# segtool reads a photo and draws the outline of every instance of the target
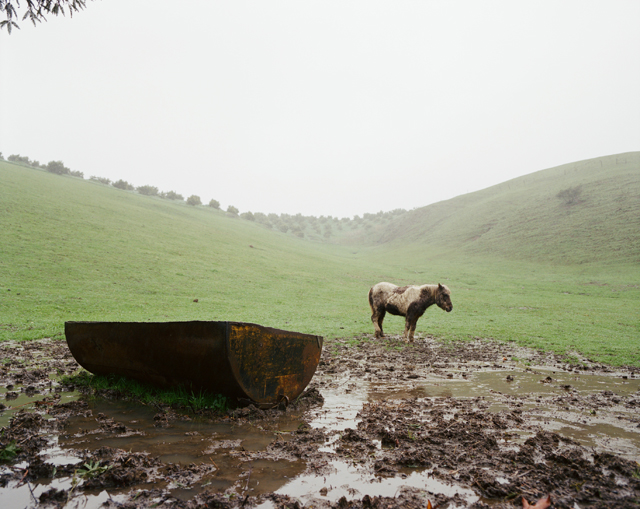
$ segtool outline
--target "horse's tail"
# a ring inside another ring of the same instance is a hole
[[[373,302],[373,287],[369,290],[368,297],[368,298],[370,306],[372,313],[374,313]]]

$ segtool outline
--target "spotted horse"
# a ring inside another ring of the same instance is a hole
[[[427,284],[419,286],[414,285],[400,287],[387,282],[380,282],[372,287],[369,292],[369,302],[372,312],[371,320],[374,326],[376,339],[384,337],[382,326],[383,320],[387,312],[393,315],[397,315],[406,317],[404,337],[413,343],[417,321],[431,305],[435,304],[449,313],[453,308],[450,297],[450,291],[447,286],[439,284]]]

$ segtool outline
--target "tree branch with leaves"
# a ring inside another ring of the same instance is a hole
[[[35,26],[37,22],[46,21],[46,15],[52,14],[57,16],[61,14],[64,15],[68,12],[70,16],[84,8],[86,5],[87,0],[24,0],[22,4],[26,5],[26,10],[20,19],[23,21],[29,19]],[[6,29],[10,35],[13,28],[20,28],[16,21],[19,17],[18,11],[22,9],[20,0],[0,0],[0,13],[4,13],[5,19],[0,22],[0,29]]]

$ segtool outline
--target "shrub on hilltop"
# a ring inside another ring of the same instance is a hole
[[[170,191],[168,192],[163,192],[159,193],[160,197],[165,199],[178,200],[183,201],[184,197],[180,194],[175,192],[176,191]]]
[[[120,179],[112,184],[114,186],[113,187],[124,190],[133,190],[135,189],[133,185],[124,180]]]
[[[193,206],[201,205],[202,203],[200,197],[196,195],[192,195],[187,198],[187,204]]]
[[[69,174],[71,170],[63,165],[62,161],[51,161],[47,164],[46,169],[47,171],[58,175]]]
[[[148,185],[144,185],[136,188],[137,192],[143,195],[152,196],[157,196],[159,191],[157,187]]]

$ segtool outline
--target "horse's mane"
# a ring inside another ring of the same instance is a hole
[[[441,286],[446,290],[450,292],[449,288],[445,285],[437,284],[425,284],[420,286],[421,289],[427,289],[434,294],[437,290],[439,286]]]

